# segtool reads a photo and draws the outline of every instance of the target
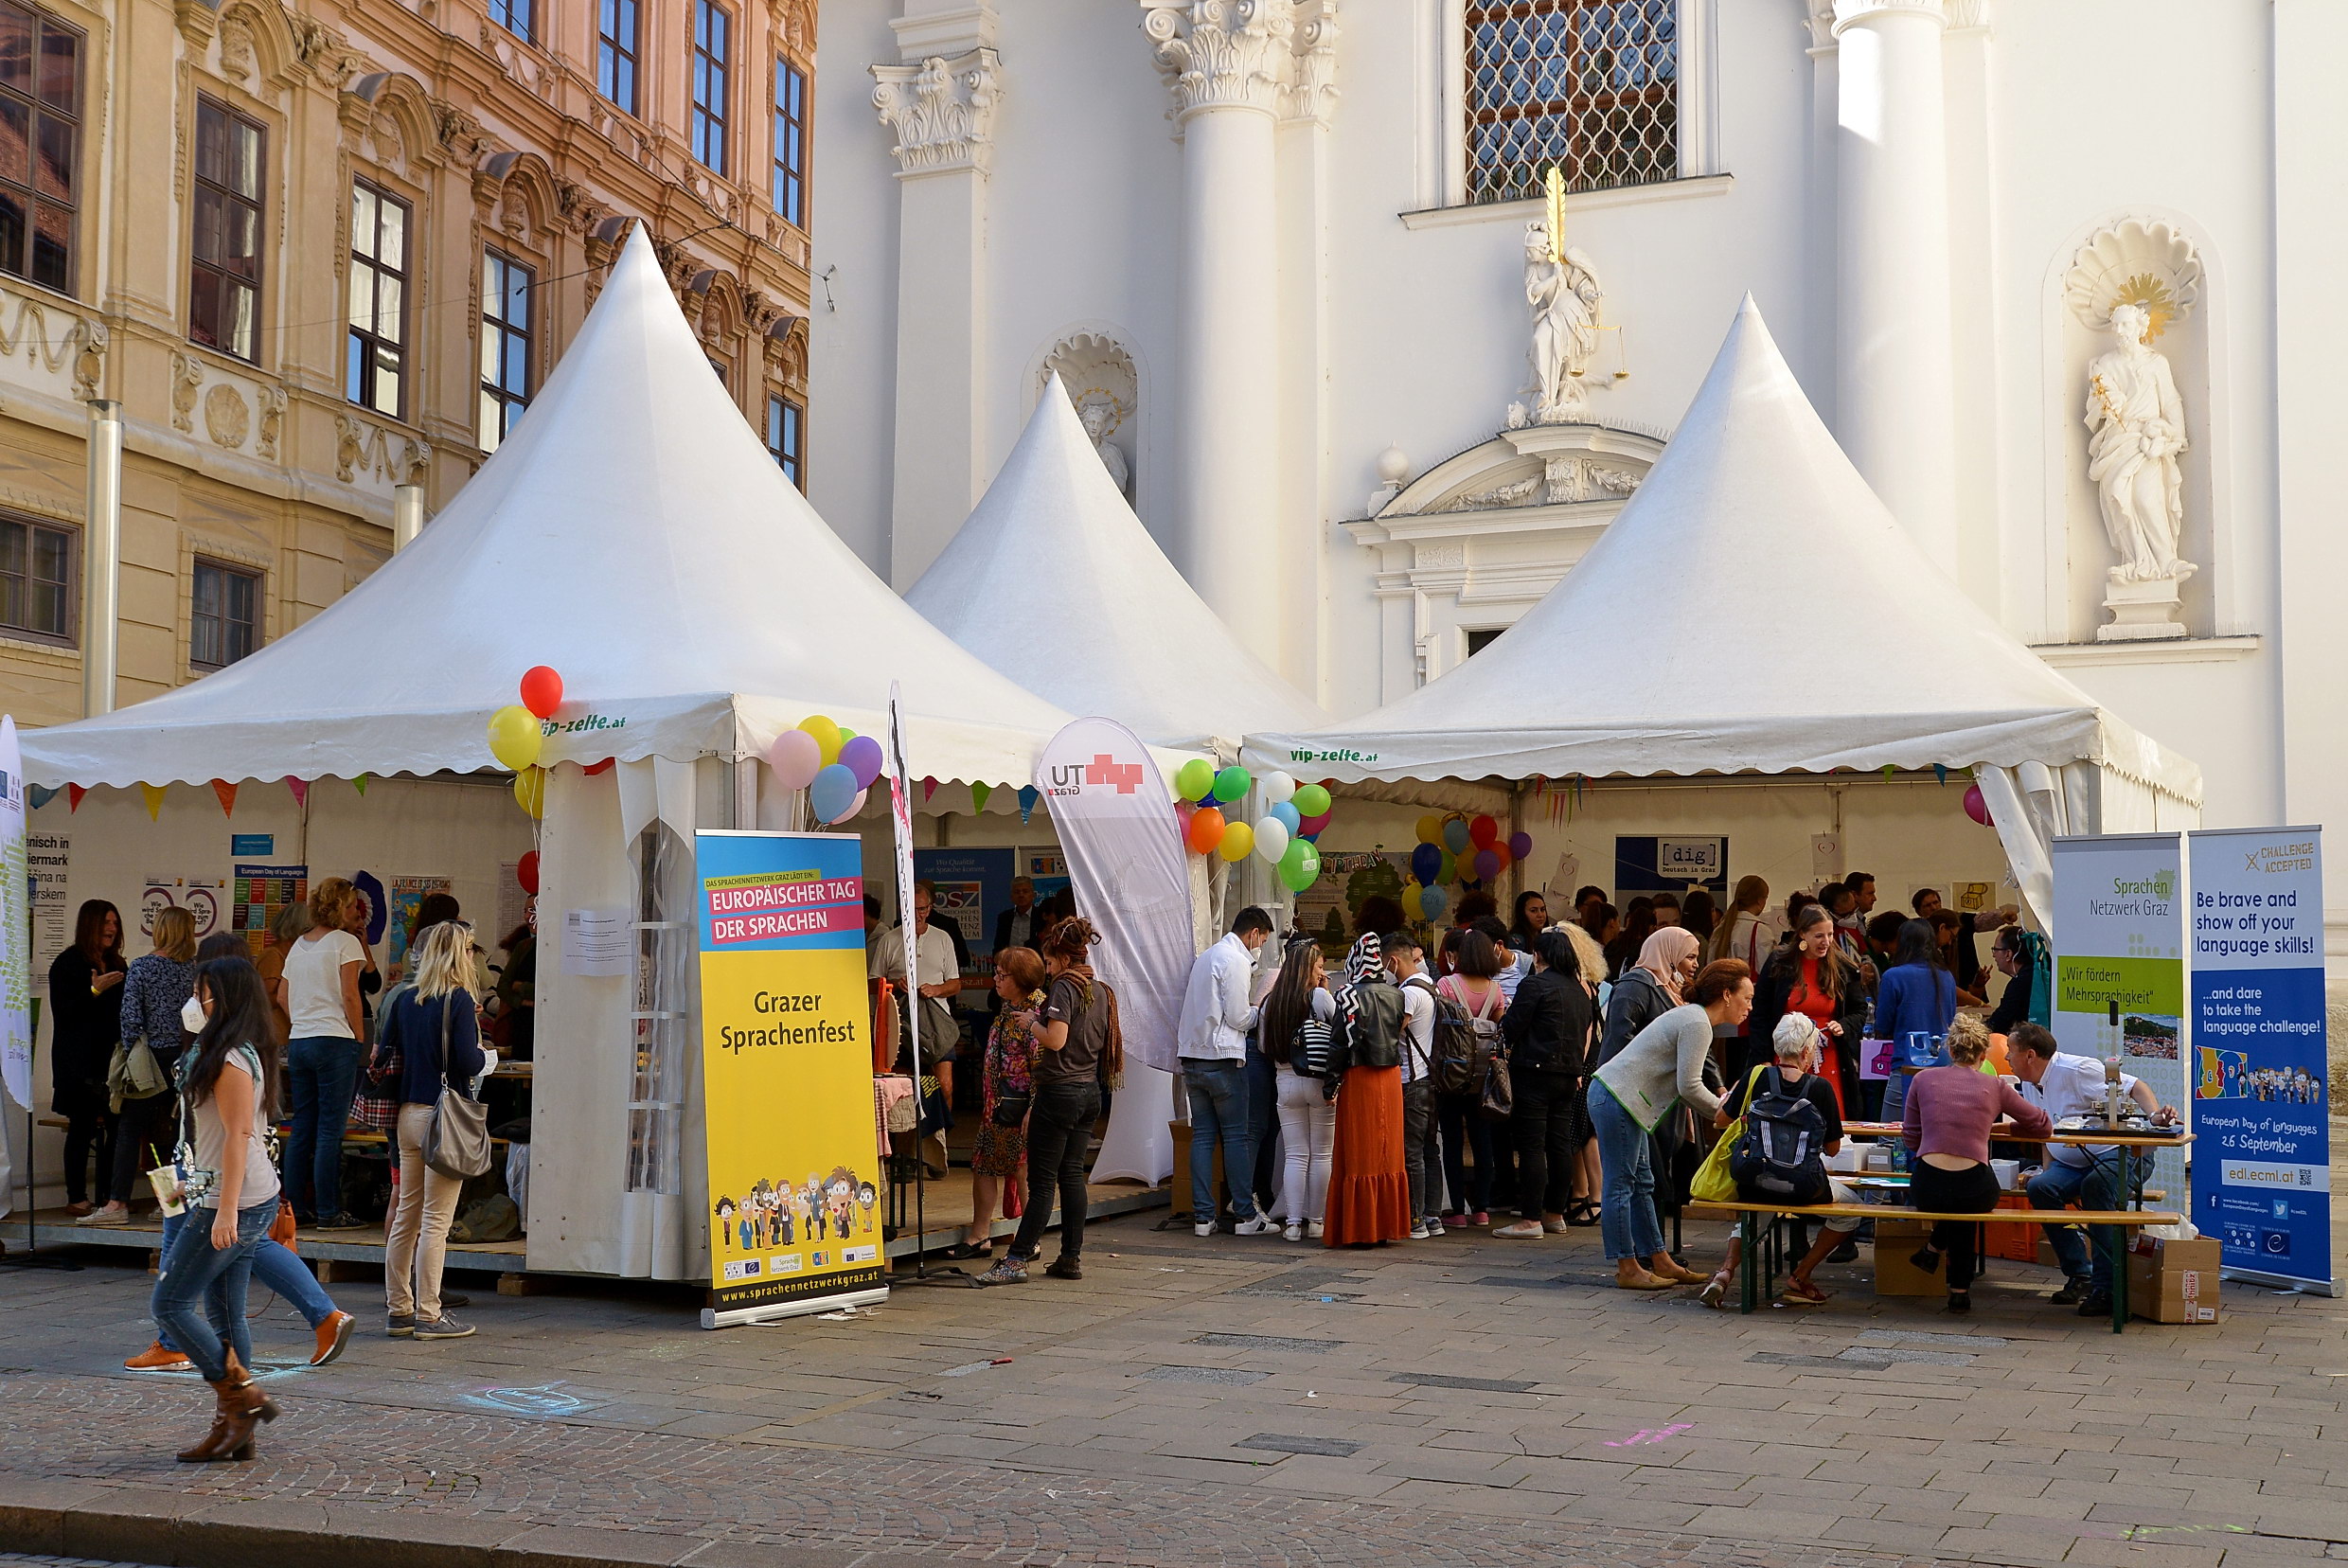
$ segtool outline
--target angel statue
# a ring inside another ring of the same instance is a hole
[[[1539,220],[1527,223],[1524,235],[1524,289],[1534,317],[1530,352],[1532,379],[1524,390],[1532,399],[1531,422],[1539,424],[1568,422],[1584,417],[1589,397],[1582,377],[1597,349],[1599,306],[1603,291],[1590,258],[1576,247],[1565,247],[1562,261],[1554,258],[1547,223]]]
[[[2124,302],[2111,309],[2109,320],[2119,346],[2091,362],[2085,419],[2090,431],[2089,477],[2096,486],[2103,523],[2118,560],[2108,575],[2113,583],[2179,582],[2195,573],[2196,565],[2178,557],[2183,517],[2179,456],[2187,447],[2183,411],[2168,362],[2146,341],[2150,316],[2141,305]]]

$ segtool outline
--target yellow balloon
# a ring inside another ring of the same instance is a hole
[[[543,819],[544,802],[545,770],[535,767],[527,767],[517,773],[513,787],[514,797],[523,810],[533,819]]]
[[[517,771],[533,766],[537,761],[543,748],[543,732],[540,719],[524,706],[513,704],[499,709],[491,717],[488,729],[489,743],[493,756],[503,767]]]
[[[1439,813],[1429,813],[1416,820],[1415,830],[1417,842],[1424,844],[1440,846],[1442,842],[1442,829],[1445,818]]]
[[[1422,887],[1414,882],[1406,885],[1400,900],[1402,908],[1409,918],[1414,921],[1424,920],[1425,917],[1421,899]]]
[[[845,738],[839,725],[827,717],[814,714],[802,722],[797,727],[817,740],[823,764],[829,765],[837,761]]]
[[[1218,846],[1218,852],[1224,861],[1234,863],[1241,862],[1252,852],[1254,845],[1254,831],[1252,827],[1244,821],[1231,821],[1227,826]]]

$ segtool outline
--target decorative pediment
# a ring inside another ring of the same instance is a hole
[[[1414,480],[1397,473],[1372,499],[1370,517],[1379,519],[1432,514],[1619,504],[1636,490],[1663,450],[1663,437],[1645,432],[1594,424],[1553,424],[1513,429],[1441,462]]]

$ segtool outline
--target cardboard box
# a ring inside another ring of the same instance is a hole
[[[1928,1273],[1916,1267],[1910,1256],[1928,1240],[1931,1225],[1925,1221],[1879,1219],[1876,1222],[1875,1261],[1876,1293],[1879,1296],[1930,1296],[1945,1294],[1947,1288],[1945,1270]]]
[[[2219,1320],[2220,1242],[2215,1238],[2199,1237],[2190,1240],[2140,1239],[2126,1260],[2128,1272],[2128,1303],[2131,1316],[2163,1324],[2189,1325],[2212,1324]]]

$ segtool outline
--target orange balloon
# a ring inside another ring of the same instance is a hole
[[[1191,817],[1185,831],[1186,842],[1192,850],[1202,855],[1213,852],[1218,846],[1226,829],[1226,820],[1218,810],[1208,807],[1198,810]]]

